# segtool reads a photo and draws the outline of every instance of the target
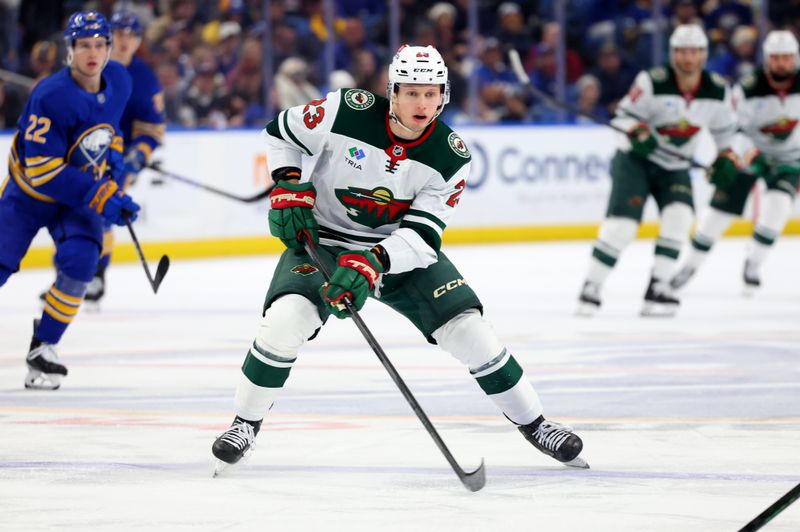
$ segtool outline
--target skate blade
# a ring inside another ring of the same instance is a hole
[[[592,317],[599,311],[599,306],[588,303],[581,302],[576,310],[575,315],[581,317]]]
[[[564,465],[571,467],[585,469],[589,469],[590,467],[587,461],[579,456],[568,462],[564,462]]]
[[[651,303],[645,303],[640,313],[641,317],[674,317],[680,305],[673,304]]]
[[[757,293],[760,287],[756,285],[753,285],[745,284],[743,288],[742,295],[747,298],[751,298],[755,296]]]
[[[26,389],[41,390],[56,390],[60,388],[63,376],[59,374],[46,374],[36,370],[30,370],[26,377],[24,385]]]
[[[234,464],[230,464],[221,460],[216,460],[213,473],[211,478],[216,478],[222,474],[225,471],[234,466]]]

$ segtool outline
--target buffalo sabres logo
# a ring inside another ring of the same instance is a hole
[[[355,110],[363,110],[372,106],[375,101],[374,95],[370,92],[358,89],[350,89],[344,95],[344,100],[347,106]]]
[[[463,158],[470,158],[471,155],[466,145],[462,139],[453,131],[448,137],[448,142],[452,150],[459,156]]]
[[[79,142],[78,146],[80,154],[84,157],[83,165],[89,166],[93,168],[98,168],[105,161],[106,153],[113,140],[114,129],[110,125],[102,124],[85,133]]]

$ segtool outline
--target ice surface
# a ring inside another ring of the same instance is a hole
[[[465,470],[486,459],[487,486],[474,495],[463,488],[352,323],[334,320],[302,351],[282,396],[268,417],[249,462],[212,480],[211,442],[232,420],[233,391],[241,364],[257,326],[261,304],[276,258],[174,262],[157,296],[152,294],[139,264],[113,265],[108,274],[108,292],[100,314],[82,311],[60,345],[60,356],[71,372],[58,392],[23,390],[24,360],[40,292],[51,282],[52,272],[39,270],[19,272],[0,291],[0,530],[183,530],[522,531],[736,531],[800,481],[800,238],[780,239],[762,271],[763,290],[750,300],[740,295],[745,239],[723,240],[682,295],[682,306],[676,319],[640,318],[638,314],[652,261],[653,242],[637,242],[624,253],[604,292],[604,309],[593,319],[573,316],[590,249],[589,243],[453,247],[446,250],[484,302],[487,315],[535,384],[550,419],[571,424],[583,438],[590,471],[568,469],[535,451],[499,413],[456,360],[426,343],[415,330],[377,302],[367,303],[363,316]],[[765,530],[800,531],[799,502],[781,513]]]

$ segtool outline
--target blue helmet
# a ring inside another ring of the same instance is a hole
[[[119,30],[129,30],[139,37],[142,33],[142,26],[137,16],[133,12],[127,11],[118,11],[112,15],[110,22],[112,31]]]
[[[69,47],[76,39],[88,37],[104,37],[109,45],[112,41],[111,28],[105,17],[100,13],[96,11],[84,11],[73,13],[70,17],[63,35]]]

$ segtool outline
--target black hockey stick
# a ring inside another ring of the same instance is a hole
[[[738,532],[754,532],[760,529],[799,498],[800,498],[800,484],[798,484],[746,525]]]
[[[479,491],[485,484],[485,472],[483,458],[478,469],[468,473],[461,468],[435,428],[389,359],[348,298],[344,298],[344,303],[354,322],[409,404],[450,465],[466,488],[473,492]],[[326,281],[330,281],[330,274],[313,244],[305,239],[304,246],[306,251],[319,268]]]
[[[184,183],[207,191],[230,199],[245,203],[251,203],[256,202],[268,196],[274,187],[274,183],[269,186],[264,190],[253,196],[246,197],[236,195],[231,193],[174,173],[161,168],[160,164],[156,163],[152,163],[146,166],[146,167],[163,175]]]
[[[148,265],[137,237],[135,233],[131,222],[127,216],[125,218],[125,222],[128,229],[137,252],[144,269],[149,282],[154,292],[157,293],[158,289],[170,266],[170,261],[168,255],[163,255],[159,261],[156,271],[155,277],[152,276]]]
[[[590,112],[584,111],[565,102],[559,100],[535,87],[531,82],[529,77],[525,71],[520,59],[519,53],[513,47],[508,54],[511,67],[521,84],[527,88],[533,96],[545,101],[551,106],[565,110],[573,114],[580,115],[593,121],[598,124],[603,125],[623,134],[628,135],[629,132],[600,116]],[[657,144],[656,150],[668,155],[675,157],[689,163],[692,167],[705,170],[707,172],[711,171],[709,167],[697,162],[693,159],[673,150]],[[632,113],[625,111],[626,114],[641,122],[646,123],[646,121]]]

